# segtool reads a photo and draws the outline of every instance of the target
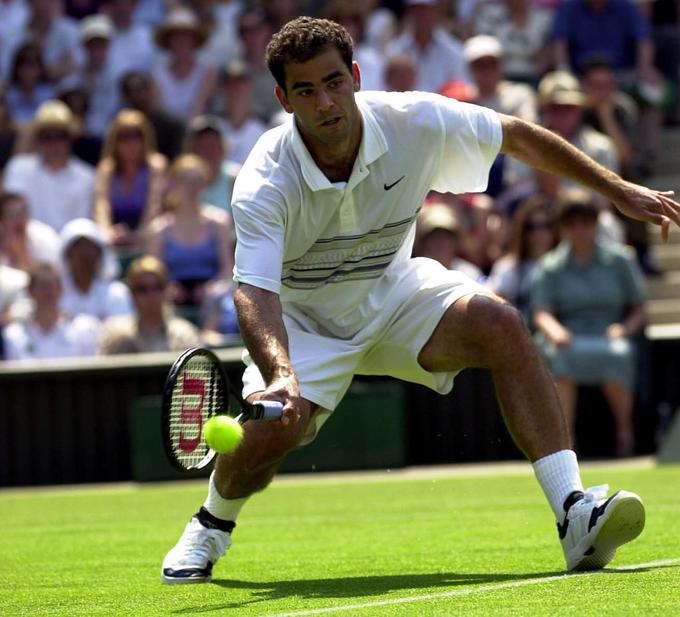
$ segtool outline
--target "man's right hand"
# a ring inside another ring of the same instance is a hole
[[[304,420],[307,420],[311,412],[311,404],[300,396],[299,385],[295,376],[278,378],[269,385],[259,398],[266,400],[273,400],[281,402],[284,405],[283,412],[280,422],[284,425],[294,424]]]

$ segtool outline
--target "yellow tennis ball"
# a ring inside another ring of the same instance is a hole
[[[235,450],[241,441],[243,436],[243,427],[235,418],[225,415],[216,415],[211,418],[204,424],[203,429],[204,437],[207,445],[217,453],[227,453]]]

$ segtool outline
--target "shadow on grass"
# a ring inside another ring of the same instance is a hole
[[[228,590],[252,590],[251,597],[246,601],[186,608],[173,611],[178,614],[198,613],[243,607],[260,602],[273,601],[293,597],[308,599],[341,598],[351,598],[377,596],[383,596],[393,591],[444,588],[496,583],[540,577],[547,577],[561,574],[560,572],[521,574],[501,574],[443,573],[410,574],[336,578],[305,579],[270,581],[248,581],[233,579],[213,580],[212,584]]]
[[[186,607],[172,612],[176,614],[204,613],[244,607],[261,602],[274,601],[292,597],[308,599],[348,598],[382,596],[394,591],[445,588],[453,589],[461,587],[547,578],[578,576],[595,572],[568,573],[563,571],[520,574],[487,573],[483,574],[469,573],[433,573],[334,578],[305,579],[270,581],[249,581],[234,579],[220,579],[212,581],[212,585],[221,587],[225,590],[251,590],[251,598],[245,601]],[[599,574],[610,575],[624,575],[651,571],[671,567],[679,567],[679,564],[659,564],[659,565],[617,569],[613,568],[601,570]]]

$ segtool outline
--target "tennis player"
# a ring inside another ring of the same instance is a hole
[[[267,487],[286,453],[312,439],[343,397],[354,375],[388,375],[428,386],[443,394],[451,390],[456,373],[467,367],[485,367],[491,371],[506,424],[532,465],[556,518],[568,570],[603,568],[612,558],[618,546],[635,538],[644,526],[644,507],[638,495],[621,490],[607,498],[607,486],[584,490],[555,387],[516,309],[471,280],[432,261],[411,256],[416,215],[429,190],[457,193],[484,191],[491,163],[499,152],[598,190],[628,216],[660,225],[665,238],[671,222],[680,223],[680,206],[666,193],[631,184],[598,165],[560,138],[534,124],[429,93],[360,92],[360,69],[353,61],[352,39],[338,23],[303,16],[284,25],[267,46],[267,63],[277,82],[276,97],[291,117],[287,123],[264,134],[256,144],[237,179],[232,202],[237,238],[234,279],[240,284],[234,296],[245,345],[244,398],[280,400],[285,405],[282,420],[271,423],[246,423],[244,441],[234,453],[219,456],[209,483],[208,497],[162,563],[162,580],[168,583],[209,582],[214,563],[227,551],[240,509],[252,494]]]

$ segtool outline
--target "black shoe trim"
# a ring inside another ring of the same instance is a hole
[[[571,507],[573,505],[584,497],[584,492],[576,490],[570,493],[566,499],[563,504],[563,508],[566,514]]]
[[[611,496],[600,506],[593,508],[589,522],[587,531],[590,532],[597,522],[598,518],[604,514],[607,507],[612,500],[618,493],[618,491]]]
[[[198,578],[210,577],[213,567],[213,562],[208,562],[205,568],[189,568],[177,570],[173,570],[172,568],[167,568],[163,569],[163,575],[166,577],[175,579]]]
[[[208,510],[203,507],[194,515],[198,521],[205,527],[209,529],[216,529],[231,534],[236,525],[235,521],[229,521],[218,518],[211,514]]]
[[[595,546],[591,546],[589,549],[584,552],[584,556],[588,556],[592,555],[595,551]]]
[[[569,523],[569,521],[566,514],[573,505],[584,497],[584,493],[581,491],[572,491],[564,502],[563,507],[565,511],[565,516],[564,521],[561,525],[558,521],[557,524],[558,533],[560,540],[564,539],[566,535]]]

